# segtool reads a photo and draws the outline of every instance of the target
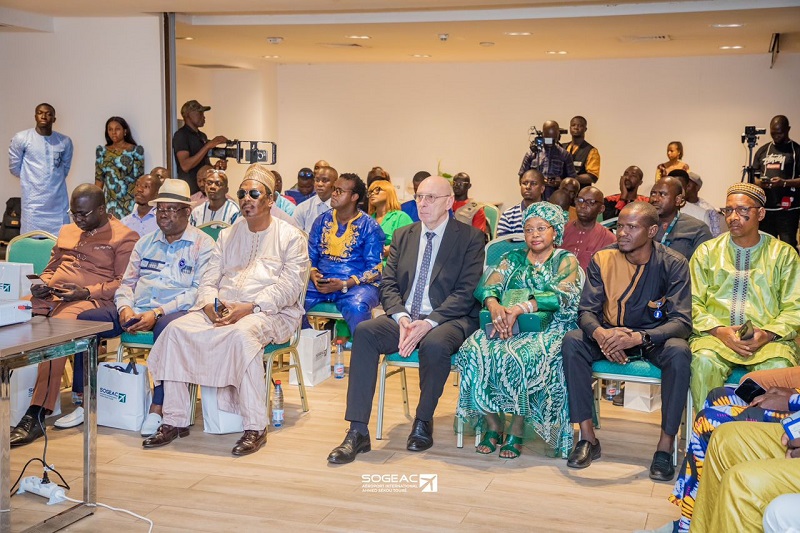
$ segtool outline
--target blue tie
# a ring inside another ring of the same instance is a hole
[[[410,314],[413,321],[419,319],[422,302],[431,262],[432,254],[432,241],[435,236],[435,232],[426,232],[425,234],[427,241],[423,256],[423,258],[419,273],[417,277],[417,284],[412,299],[411,312]]]

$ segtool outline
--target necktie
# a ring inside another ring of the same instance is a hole
[[[417,282],[412,299],[411,312],[411,317],[413,321],[419,319],[422,301],[430,266],[432,255],[432,241],[435,235],[435,232],[426,232],[425,234],[427,241],[423,256],[422,263],[417,278]]]

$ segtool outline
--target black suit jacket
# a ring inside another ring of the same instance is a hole
[[[484,252],[484,234],[475,228],[450,218],[444,232],[442,241],[432,267],[429,295],[433,311],[427,318],[441,324],[450,321],[459,321],[465,331],[477,329],[480,305],[473,295],[483,272]],[[380,285],[381,303],[387,315],[407,311],[405,305],[413,296],[410,292],[416,273],[420,239],[424,230],[422,222],[417,223],[397,229],[393,235],[389,254]]]

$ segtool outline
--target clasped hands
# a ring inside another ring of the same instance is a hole
[[[486,305],[491,314],[493,323],[495,328],[495,334],[489,338],[499,337],[502,341],[512,337],[513,327],[518,317],[523,313],[522,309],[518,306],[505,307],[493,299],[486,301]]]
[[[135,313],[131,308],[126,306],[119,311],[119,320],[123,330],[129,332],[152,331],[157,321],[155,311],[153,310],[140,313]],[[138,319],[135,323],[128,327],[123,326],[133,319]]]
[[[398,353],[403,357],[409,357],[414,350],[425,336],[434,327],[426,320],[419,319],[413,321],[407,316],[403,316],[398,321],[400,330],[399,334]]]
[[[717,326],[708,332],[717,338],[726,346],[743,358],[751,358],[755,352],[768,343],[774,340],[773,334],[756,327],[752,338],[747,340],[740,339],[736,333],[742,326]]]
[[[203,311],[214,326],[225,326],[234,324],[246,316],[253,314],[253,303],[224,302],[220,300],[217,312],[213,303],[210,303],[203,307]]]
[[[606,328],[598,327],[593,334],[593,338],[598,344],[604,356],[611,362],[622,364],[627,364],[629,360],[625,350],[642,345],[642,338],[641,334],[626,327],[620,327]]]

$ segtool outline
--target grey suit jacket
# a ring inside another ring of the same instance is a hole
[[[477,327],[480,305],[473,294],[482,275],[484,258],[484,234],[475,228],[451,218],[448,222],[443,235],[443,239],[432,267],[429,295],[433,311],[427,318],[441,324],[450,321],[459,321],[465,330],[473,330]],[[423,231],[422,222],[417,223],[397,229],[393,235],[389,254],[380,285],[382,306],[388,315],[406,311],[405,305],[412,296],[410,292],[416,273],[420,239]]]

